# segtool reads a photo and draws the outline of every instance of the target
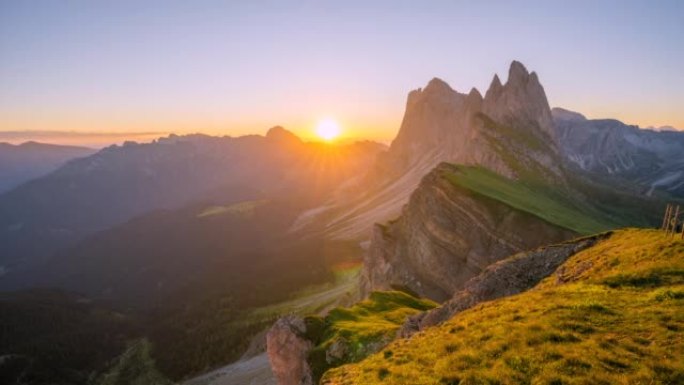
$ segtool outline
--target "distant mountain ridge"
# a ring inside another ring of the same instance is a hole
[[[684,132],[674,131],[655,131],[628,125],[613,119],[588,119],[578,113],[558,108],[552,110],[557,140],[565,158],[573,165],[601,177],[618,178],[632,182],[642,187],[644,193],[650,195],[656,190],[661,190],[684,198]]]
[[[58,168],[68,161],[73,159],[90,155],[97,150],[84,147],[58,145],[29,141],[18,145],[7,143],[0,143],[0,194],[34,178],[40,177]]]
[[[127,143],[121,146],[110,146],[93,155],[72,161],[48,175],[34,180],[0,196],[0,263],[5,271],[42,262],[58,249],[71,244],[88,234],[105,229],[156,209],[177,209],[196,202],[221,205],[252,199],[264,199],[284,193],[305,196],[315,201],[346,179],[366,168],[384,146],[371,142],[361,142],[345,145],[330,145],[304,142],[281,127],[270,129],[266,136],[214,137],[203,135],[171,136],[146,144]]]

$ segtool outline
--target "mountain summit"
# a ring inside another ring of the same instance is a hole
[[[493,119],[503,123],[516,123],[537,128],[553,139],[553,120],[545,92],[535,72],[529,73],[522,63],[513,60],[510,67],[507,83],[502,86],[496,74],[485,97],[483,111]]]
[[[434,155],[442,160],[478,164],[485,162],[483,152],[489,145],[481,141],[484,121],[482,114],[494,121],[534,135],[546,141],[554,137],[552,114],[543,88],[535,72],[530,73],[520,62],[513,61],[510,66],[508,79],[505,85],[501,84],[498,75],[494,75],[491,85],[483,98],[475,87],[467,94],[457,92],[439,78],[432,79],[425,88],[409,92],[404,118],[398,134],[389,151],[389,156],[399,168],[416,164],[424,157]],[[505,171],[501,165],[485,164],[500,171]],[[506,174],[512,175],[509,169]]]
[[[397,135],[388,151],[380,156],[375,167],[359,184],[364,186],[364,194],[351,193],[346,201],[342,198],[338,205],[345,207],[342,214],[330,222],[329,227],[336,238],[352,238],[366,235],[372,224],[379,219],[386,220],[397,215],[422,177],[440,163],[445,162],[484,167],[508,178],[517,179],[524,174],[534,173],[551,180],[562,179],[551,110],[544,90],[536,73],[530,72],[519,61],[512,61],[505,85],[496,74],[484,97],[475,87],[468,93],[459,93],[438,77],[433,79],[424,88],[411,91],[408,95],[404,117]]]

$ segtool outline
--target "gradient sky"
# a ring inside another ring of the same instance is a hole
[[[329,116],[338,120],[350,136],[390,140],[400,125],[407,91],[424,86],[432,77],[440,77],[462,92],[476,86],[484,93],[495,71],[505,79],[510,60],[517,59],[539,74],[552,106],[562,106],[595,118],[614,117],[631,124],[684,127],[684,1],[487,1],[351,1],[323,2],[205,1],[0,1],[0,131],[43,130],[114,132],[201,132],[236,135],[264,132],[270,126],[281,125],[307,137],[318,119]]]

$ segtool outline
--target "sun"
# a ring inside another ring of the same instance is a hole
[[[326,141],[331,141],[335,139],[340,135],[341,131],[339,124],[335,120],[327,118],[318,122],[315,130],[317,135],[322,139]]]

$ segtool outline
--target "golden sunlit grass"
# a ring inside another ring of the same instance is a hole
[[[329,367],[338,365],[342,362],[355,362],[365,357],[393,339],[397,331],[407,317],[438,306],[428,299],[420,299],[399,291],[372,292],[368,299],[360,302],[349,308],[338,307],[331,310],[325,317],[311,316],[306,318],[308,336],[318,345],[309,354],[309,363],[315,379],[319,378]],[[331,360],[328,356],[328,352],[334,344],[344,345],[342,357]]]
[[[577,384],[684,384],[684,241],[666,239],[662,231],[646,230],[622,230],[607,240],[574,256],[553,275],[543,281],[534,289],[519,295],[488,302],[457,315],[444,324],[419,333],[411,339],[395,341],[382,351],[357,364],[346,365],[327,372],[323,379],[324,384]]]

